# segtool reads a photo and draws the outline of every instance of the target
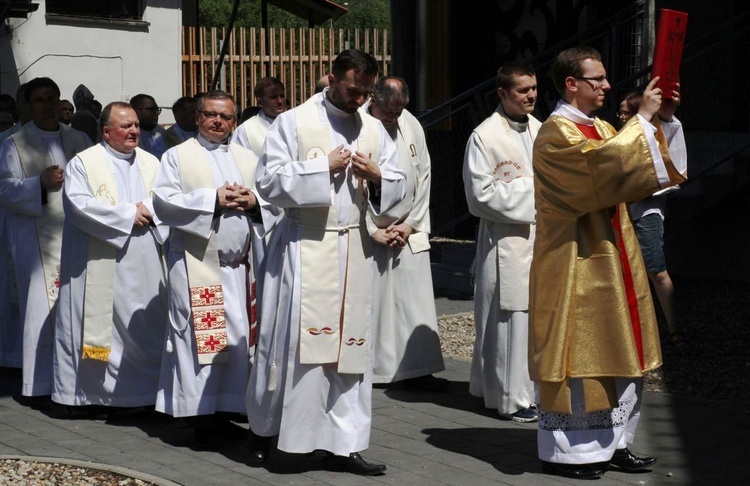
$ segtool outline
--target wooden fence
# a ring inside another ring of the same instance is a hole
[[[240,109],[256,104],[252,91],[257,80],[266,76],[275,76],[284,83],[288,99],[292,107],[304,102],[314,91],[316,81],[323,75],[329,73],[334,59],[338,53],[348,47],[360,49],[373,55],[379,63],[381,74],[389,74],[391,67],[391,54],[387,30],[369,29],[337,30],[324,28],[312,29],[289,29],[235,28],[229,40],[229,47],[223,63],[223,72],[218,86],[234,96]],[[186,97],[209,90],[211,82],[225,36],[225,29],[182,27],[182,92]]]

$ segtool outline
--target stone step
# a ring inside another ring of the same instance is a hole
[[[451,243],[431,242],[431,261],[461,267],[470,268],[474,259],[476,251],[476,246],[474,242],[460,243]]]

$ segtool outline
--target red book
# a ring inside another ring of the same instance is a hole
[[[664,98],[671,98],[675,85],[679,80],[679,72],[684,44],[688,17],[688,13],[666,9],[660,9],[660,13],[655,44],[651,79],[659,75],[658,87],[662,89]]]

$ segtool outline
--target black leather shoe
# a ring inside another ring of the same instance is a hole
[[[330,455],[325,458],[325,465],[333,469],[365,476],[372,476],[384,474],[386,470],[386,466],[382,464],[367,463],[359,454],[355,452],[347,456]]]
[[[634,455],[627,447],[623,449],[617,449],[608,464],[609,466],[624,472],[637,472],[648,468],[657,462],[656,458],[652,457],[639,457]]]
[[[250,452],[247,464],[252,467],[258,467],[264,465],[268,458],[271,447],[271,437],[265,437],[257,435],[251,431],[249,431],[249,439],[248,443]]]
[[[542,461],[542,467],[543,471],[549,474],[576,479],[597,479],[604,474],[604,470],[600,468],[598,464],[565,464]]]

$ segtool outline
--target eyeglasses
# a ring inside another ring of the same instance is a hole
[[[219,113],[211,111],[204,111],[202,110],[198,112],[204,117],[208,119],[212,119],[218,117],[222,120],[226,122],[231,122],[235,117],[235,115],[228,115],[223,113]]]
[[[574,76],[575,79],[583,80],[587,82],[594,90],[599,89],[607,80],[606,75],[596,77]],[[599,86],[596,86],[590,83],[591,80],[599,84]]]
[[[156,106],[152,106],[150,107],[136,108],[136,110],[141,111],[149,111],[158,115],[161,114],[161,108]]]
[[[627,117],[631,116],[631,112],[627,110],[621,110],[616,112],[616,115],[621,118],[623,117]]]

